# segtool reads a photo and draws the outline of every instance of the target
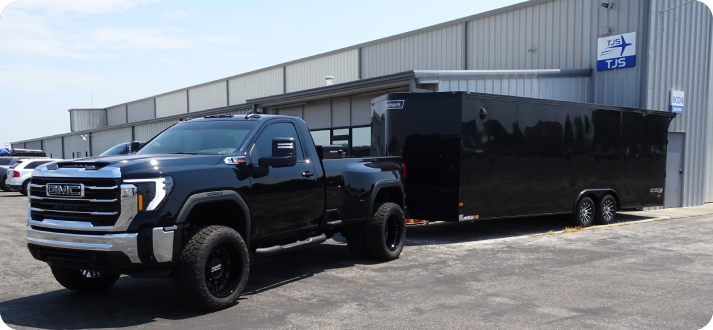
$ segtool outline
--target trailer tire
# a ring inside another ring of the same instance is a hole
[[[578,202],[572,215],[571,219],[575,226],[582,227],[587,227],[593,224],[596,213],[596,209],[595,204],[591,198],[587,197],[582,197]]]
[[[616,220],[616,216],[617,206],[616,199],[612,195],[608,194],[599,200],[596,211],[595,218],[596,223],[603,225],[607,225],[612,223]]]
[[[58,266],[51,266],[51,272],[59,284],[70,290],[78,292],[89,293],[103,291],[112,286],[119,278],[121,274],[111,274],[99,272],[76,269]]]
[[[180,298],[185,304],[199,309],[210,310],[219,310],[231,306],[236,302],[243,291],[247,282],[249,273],[249,255],[247,247],[241,235],[230,227],[222,226],[208,226],[196,231],[183,248],[178,264],[174,272],[174,282]]]
[[[374,259],[385,261],[390,261],[398,258],[404,246],[406,233],[405,217],[401,208],[398,204],[392,203],[385,203],[378,205],[374,205],[376,210],[370,220],[365,231],[366,245],[367,250],[370,256]]]
[[[350,252],[354,257],[359,258],[369,258],[370,256],[367,250],[366,246],[365,231],[359,226],[355,226],[350,228],[349,228],[342,231],[342,235],[346,238],[348,248]]]

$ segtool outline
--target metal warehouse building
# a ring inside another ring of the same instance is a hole
[[[387,92],[469,91],[643,108],[664,111],[680,104],[671,97],[685,92],[685,105],[670,127],[666,207],[699,205],[713,200],[713,101],[709,96],[711,89],[711,11],[701,2],[684,0],[534,0],[519,4],[362,44],[101,109],[70,109],[71,133],[12,143],[13,147],[38,148],[55,157],[73,158],[97,155],[113,145],[132,140],[147,140],[184,117],[221,113],[243,114],[254,108],[258,112],[298,116],[306,121],[317,144],[348,144],[351,155],[360,155],[359,147],[370,144],[370,100]]]

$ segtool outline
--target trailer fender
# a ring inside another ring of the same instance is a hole
[[[580,200],[584,197],[590,197],[596,201],[600,199],[607,194],[611,194],[615,199],[617,203],[617,208],[620,209],[621,204],[617,192],[613,189],[586,189],[581,191],[575,200],[572,206],[572,212],[576,212],[576,207]]]

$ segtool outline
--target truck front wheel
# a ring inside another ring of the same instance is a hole
[[[51,271],[55,278],[61,285],[70,290],[78,292],[96,292],[105,290],[113,285],[119,278],[121,274],[110,274],[94,271],[76,269],[57,266],[51,266]]]
[[[404,214],[400,206],[394,203],[386,203],[379,205],[375,205],[375,211],[366,228],[365,233],[366,247],[369,254],[374,259],[386,261],[397,259],[401,252],[405,243],[406,230]]]
[[[244,289],[248,279],[249,271],[249,256],[247,247],[241,235],[231,228],[224,226],[208,226],[197,231],[183,248],[179,262],[174,274],[175,284],[180,297],[184,303],[200,309],[213,310],[219,310],[230,306],[234,304]]]

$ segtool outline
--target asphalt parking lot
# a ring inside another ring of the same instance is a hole
[[[407,243],[401,258],[390,263],[376,263],[351,257],[346,246],[338,236],[321,245],[268,258],[253,257],[249,282],[239,304],[226,310],[210,313],[194,311],[178,304],[171,279],[135,279],[123,276],[108,292],[96,295],[77,294],[64,289],[55,282],[47,266],[31,257],[25,246],[26,198],[16,193],[0,193],[0,254],[4,265],[0,269],[0,316],[10,328],[71,329],[117,328],[225,329],[360,328],[429,328],[562,329],[585,328],[608,329],[698,329],[710,322],[713,309],[713,215],[654,221],[639,215],[620,215],[623,225],[569,233],[555,233],[567,225],[563,217],[554,217],[460,223],[442,223],[409,227]]]

